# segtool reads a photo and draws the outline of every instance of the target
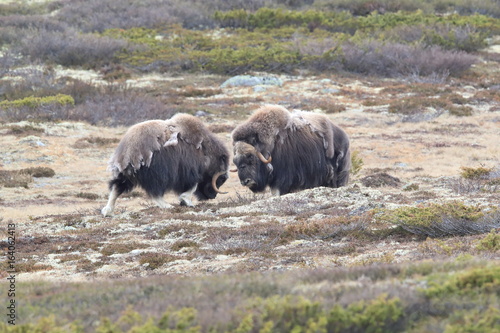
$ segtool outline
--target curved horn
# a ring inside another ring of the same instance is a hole
[[[231,169],[228,171],[233,172],[238,172],[238,170],[236,167],[235,169]]]
[[[218,177],[226,173],[225,171],[221,171],[215,174],[214,175],[212,179],[212,186],[215,191],[216,192],[220,194],[226,194],[229,192],[223,192],[219,190],[216,184]]]
[[[263,155],[263,154],[258,151],[257,150],[257,155],[260,160],[265,164],[267,164],[271,162],[272,160],[272,156],[269,157],[269,159],[266,159]]]

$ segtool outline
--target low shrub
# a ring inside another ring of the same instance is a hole
[[[117,52],[129,49],[129,45],[126,41],[92,34],[81,34],[75,31],[68,30],[63,32],[38,31],[35,35],[24,39],[20,48],[20,53],[35,62],[40,60],[48,64],[57,64],[68,67],[77,66],[82,66],[86,68],[98,68],[104,64],[113,63]]]
[[[461,167],[460,178],[457,179],[451,182],[451,186],[454,191],[458,193],[464,193],[479,192],[477,191],[496,193],[500,187],[500,172],[496,168],[476,167],[478,168],[466,167]]]
[[[445,333],[462,333],[477,332],[492,333],[499,329],[500,321],[500,310],[493,306],[489,306],[485,309],[470,311],[460,311],[452,316],[454,317],[446,327]]]
[[[67,93],[62,90],[64,85],[57,77],[55,69],[49,66],[38,66],[33,65],[29,66],[16,68],[6,68],[5,75],[5,80],[0,81],[2,89],[0,89],[0,95],[3,101],[10,101],[21,100],[25,98],[40,98],[50,96],[54,96],[59,94],[72,96],[68,93]]]
[[[69,115],[65,119],[81,121],[86,121],[92,124],[96,124],[109,126],[130,125],[143,121],[151,119],[168,119],[179,110],[174,106],[166,105],[159,100],[147,94],[126,87],[118,88],[111,86],[94,95],[89,97],[81,104],[72,109]]]
[[[29,184],[33,181],[33,178],[44,177],[52,177],[55,175],[55,171],[48,167],[33,167],[29,168],[15,170],[0,170],[0,186],[9,187],[21,187],[28,188]]]
[[[213,73],[235,75],[250,71],[289,72],[302,68],[318,71],[335,71],[342,70],[371,75],[396,77],[401,76],[440,76],[445,78],[450,75],[455,76],[470,68],[476,61],[475,57],[462,51],[444,49],[435,45],[430,47],[422,43],[412,45],[343,34],[327,34],[323,31],[308,32],[304,30],[297,31],[286,27],[270,30],[243,31],[239,30],[228,33],[224,38],[198,31],[189,31],[178,27],[161,31],[136,28],[128,30],[111,29],[104,32],[104,36],[127,40],[143,47],[134,52],[122,52],[116,56],[123,62],[144,71],[208,71]],[[159,34],[165,38],[156,38]],[[317,46],[310,46],[314,41]]]
[[[9,132],[7,133],[20,136],[36,135],[35,134],[39,135],[44,133],[46,131],[42,128],[38,127],[31,124],[27,124],[25,125],[12,125],[8,126]]]
[[[239,9],[226,12],[215,11],[214,17],[221,27],[244,28],[250,30],[261,29],[276,29],[284,26],[307,27],[311,30],[319,28],[334,32],[344,32],[352,34],[359,31],[387,30],[399,26],[412,26],[421,24],[428,27],[435,24],[450,25],[457,27],[474,27],[481,30],[493,30],[488,33],[500,30],[500,22],[493,18],[481,15],[462,16],[455,14],[443,16],[433,14],[427,14],[416,8],[411,11],[403,12],[384,13],[370,12],[370,15],[362,16],[357,16],[344,11],[324,11],[314,10],[294,11],[281,9],[261,8],[254,12]]]
[[[499,234],[492,229],[486,236],[478,241],[476,245],[476,249],[480,251],[488,251],[493,252],[500,251],[500,234]]]
[[[179,240],[181,241],[176,241],[173,245],[172,243],[171,249],[174,251],[178,251],[184,248],[197,248],[200,246],[196,241],[188,240]]]
[[[380,41],[370,40],[363,40],[358,43],[345,43],[342,47],[342,65],[345,70],[364,74],[393,77],[402,76],[411,76],[424,77],[433,75],[450,76],[456,76],[460,74],[471,67],[476,61],[475,57],[464,52],[444,50],[438,46],[426,47],[422,45],[409,45],[398,43],[385,43]]]
[[[36,178],[43,177],[52,177],[55,175],[55,171],[52,168],[48,167],[28,167],[30,168],[21,169],[20,172],[22,173],[31,175],[31,176]]]
[[[447,111],[452,115],[457,116],[472,116],[472,108],[468,106],[454,104],[453,100],[453,95],[446,95],[446,94],[437,98],[433,97],[414,96],[410,96],[400,99],[392,100],[389,105],[389,112],[401,114],[407,116],[413,116],[424,115],[430,109],[436,110],[437,114]]]
[[[470,270],[453,275],[444,281],[429,281],[430,287],[424,291],[425,295],[430,298],[440,298],[449,295],[467,295],[472,296],[481,294],[483,289],[489,292],[494,292],[498,293],[500,290],[500,267],[489,266]]]
[[[56,14],[56,18],[60,21],[86,32],[101,32],[107,29],[112,28],[127,29],[135,27],[143,27],[150,28],[185,22],[187,26],[196,27],[207,22],[207,18],[200,14],[203,10],[201,4],[191,1],[188,6],[183,2],[155,0],[150,0],[137,2],[132,0],[127,0],[118,2],[111,0],[77,0],[70,3],[65,3]]]
[[[361,170],[364,164],[363,160],[360,156],[360,155],[359,151],[355,150],[353,150],[351,156],[351,168],[350,172],[352,176],[357,176]]]
[[[491,173],[493,170],[493,168],[477,167],[478,168],[466,167],[461,167],[461,169],[460,176],[465,179],[483,179],[488,178]]]
[[[449,203],[439,204],[421,205],[414,207],[403,207],[392,210],[384,211],[376,217],[378,221],[394,224],[399,226],[408,232],[425,237],[437,237],[467,235],[488,232],[493,228],[500,226],[500,220],[496,218],[498,214],[495,208],[486,213],[484,208],[477,206],[470,206],[458,201],[454,201]]]
[[[30,183],[33,181],[31,174],[23,173],[17,170],[0,170],[0,186],[9,187],[7,188],[19,187],[28,188]]]
[[[134,242],[130,242],[128,243],[119,243],[106,245],[102,248],[100,252],[105,256],[109,256],[115,254],[121,254],[128,253],[133,250],[146,248],[149,246],[143,243]]]
[[[179,259],[181,258],[173,255],[160,253],[153,253],[147,252],[149,253],[144,253],[140,254],[139,261],[140,265],[144,266],[148,269],[154,270],[160,267],[166,263],[174,261]]]
[[[70,96],[62,94],[55,95],[57,96],[36,97],[32,96],[17,100],[0,102],[0,118],[9,121],[19,121],[28,119],[32,121],[68,119],[69,110],[74,107],[74,99]]]
[[[13,3],[9,2],[0,4],[0,16],[22,15],[33,16],[44,14],[52,11],[54,6],[49,6],[49,4],[44,2],[31,3],[20,1],[22,2],[17,2]]]
[[[59,94],[55,96],[39,97],[30,96],[19,100],[9,101],[4,101],[0,102],[0,108],[7,109],[21,108],[26,107],[31,109],[35,109],[47,105],[51,105],[51,104],[64,106],[69,105],[74,105],[74,101],[72,97],[67,95]]]
[[[95,193],[87,192],[79,192],[75,195],[78,199],[79,198],[90,200],[98,200],[100,197],[101,196]]]

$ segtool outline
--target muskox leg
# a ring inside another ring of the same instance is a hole
[[[114,209],[115,203],[120,193],[118,191],[116,185],[112,185],[110,191],[107,204],[101,211],[101,212],[104,217],[109,216],[111,216]]]
[[[111,216],[114,209],[115,203],[117,199],[121,194],[130,192],[135,186],[135,180],[130,178],[126,176],[121,172],[117,177],[112,179],[109,183],[109,187],[110,191],[107,205],[100,212],[105,216]]]
[[[163,198],[164,197],[151,197],[151,200],[155,202],[156,205],[160,208],[164,209],[168,209],[172,208],[172,205],[168,204]]]
[[[280,196],[280,190],[277,188],[271,188],[271,192],[272,196]]]
[[[343,154],[340,155],[337,160],[337,178],[336,176],[337,187],[341,187],[347,185],[349,181],[349,177],[351,165],[351,155],[349,150],[345,155]]]
[[[192,207],[194,206],[191,199],[194,192],[196,191],[198,185],[197,183],[194,187],[187,191],[183,193],[179,196],[180,204],[182,206],[187,206]]]

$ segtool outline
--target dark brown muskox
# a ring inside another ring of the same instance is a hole
[[[267,105],[257,110],[246,122],[236,127],[232,133],[234,152],[233,162],[237,166],[238,174],[241,184],[248,187],[254,192],[264,191],[268,185],[274,195],[280,195],[304,189],[321,186],[336,187],[345,186],[348,182],[351,163],[349,141],[347,134],[323,115],[309,112],[297,112],[291,113],[283,107],[275,105]]]
[[[142,122],[131,127],[121,140],[109,163],[114,178],[109,182],[110,193],[107,205],[102,210],[102,214],[106,216],[111,215],[117,198],[124,192],[128,192],[137,186],[142,187],[153,201],[161,208],[167,208],[171,206],[163,200],[163,196],[168,190],[179,194],[180,205],[193,206],[191,199],[193,194],[200,200],[214,199],[219,192],[218,188],[226,181],[229,161],[229,152],[220,140],[204,126],[200,120],[190,115],[178,114],[168,120],[154,120]]]

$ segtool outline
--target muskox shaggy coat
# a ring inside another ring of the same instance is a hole
[[[297,112],[291,113],[283,107],[274,105],[268,105],[259,109],[244,123],[235,128],[232,134],[234,153],[233,161],[238,169],[238,175],[242,184],[248,187],[254,192],[264,191],[268,185],[274,194],[284,194],[304,189],[321,186],[338,187],[346,185],[349,179],[350,161],[350,150],[348,136],[343,130],[334,124],[324,115],[307,112]]]
[[[121,140],[109,162],[113,177],[109,183],[110,193],[107,206],[102,209],[102,214],[106,216],[112,213],[117,198],[122,194],[130,191],[137,186],[142,187],[151,199],[156,202],[159,207],[166,208],[171,206],[162,200],[165,193],[171,191],[179,195],[181,205],[193,206],[191,197],[193,193],[199,200],[214,199],[218,193],[222,193],[217,189],[226,181],[229,161],[229,152],[221,141],[205,127],[203,123],[195,117],[184,114],[178,114],[168,120],[154,120],[142,122],[131,127]]]

